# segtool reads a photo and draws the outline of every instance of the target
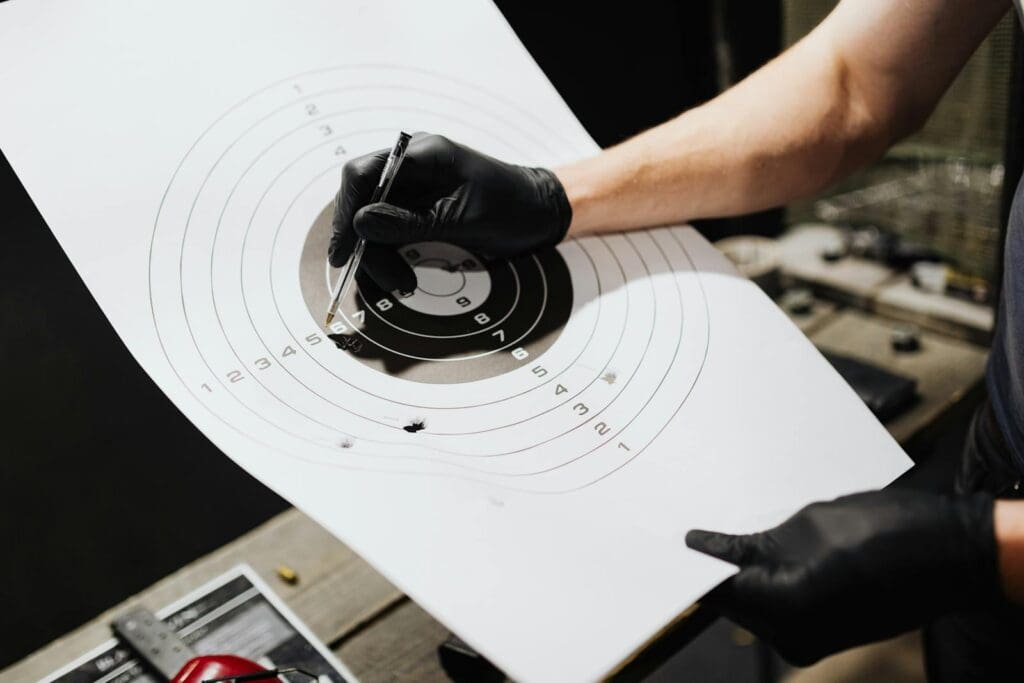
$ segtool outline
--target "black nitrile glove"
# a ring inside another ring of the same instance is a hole
[[[730,535],[693,529],[686,536],[687,546],[740,566],[740,572],[710,593],[706,601],[730,618],[767,640],[792,664],[807,665],[837,651],[899,634],[947,612],[989,605],[1000,597],[993,519],[993,500],[986,493],[956,499],[906,490],[890,490],[857,494],[807,506],[773,530],[747,535]]]
[[[414,273],[393,247],[420,241],[443,241],[462,246],[485,258],[504,258],[555,245],[564,238],[571,220],[571,208],[558,178],[548,169],[523,167],[505,163],[434,134],[414,134],[386,202],[368,205],[389,151],[384,149],[349,161],[343,168],[341,188],[337,197],[329,253],[330,265],[341,267],[353,250],[357,234],[368,240],[363,262],[368,273],[384,291],[412,291],[417,283]]]

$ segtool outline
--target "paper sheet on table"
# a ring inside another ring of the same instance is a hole
[[[348,543],[430,612],[511,675],[522,680],[587,680],[608,673],[733,569],[686,549],[682,538],[692,526],[747,531],[779,521],[805,502],[886,484],[910,465],[905,455],[792,324],[693,230],[680,228],[570,241],[551,252],[506,263],[482,263],[473,255],[439,244],[415,245],[401,254],[416,267],[422,289],[402,302],[370,288],[343,308],[343,328],[320,328],[333,271],[325,263],[329,207],[345,159],[391,144],[399,128],[439,132],[514,162],[555,165],[597,150],[494,7],[483,0],[355,2],[322,1],[133,3],[14,0],[0,6],[0,146],[88,286],[137,360],[189,418],[232,459]]]

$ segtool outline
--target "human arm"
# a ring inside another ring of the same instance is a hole
[[[997,545],[999,575],[1003,593],[1008,598],[1017,604],[1024,605],[1024,501],[1010,500],[1000,500],[995,503],[994,514],[994,529]]]
[[[814,31],[786,52],[720,96],[592,158],[555,169],[573,208],[572,234],[617,230],[750,213],[811,195],[880,156],[891,145],[924,123],[958,71],[1009,6],[1010,0],[916,0],[910,3],[887,0],[844,0]]]
[[[373,153],[346,163],[337,203],[330,257],[336,267],[345,262],[358,234],[369,241],[365,267],[384,289],[408,288],[416,278],[390,246],[427,239],[441,239],[472,248],[486,244],[500,256],[546,247],[567,235],[635,228],[756,211],[814,193],[881,155],[888,146],[921,125],[966,60],[1010,4],[1010,0],[920,0],[896,3],[886,0],[843,0],[828,18],[800,43],[719,97],[600,154],[553,171],[506,164],[439,136],[423,136],[411,145],[391,202],[366,206],[386,154]]]

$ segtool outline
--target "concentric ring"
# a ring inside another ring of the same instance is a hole
[[[542,347],[511,334],[480,355],[481,363],[500,358],[505,367],[449,382],[412,380],[369,366],[332,345],[304,302],[298,274],[306,235],[336,185],[338,167],[355,153],[386,145],[394,130],[421,121],[481,149],[535,163],[525,151],[558,144],[530,114],[479,87],[418,70],[368,65],[303,73],[254,93],[215,121],[189,150],[171,179],[154,226],[150,265],[152,316],[167,362],[186,389],[217,419],[276,453],[333,468],[475,479],[499,486],[542,493],[576,490],[599,480],[636,457],[671,421],[696,383],[708,347],[709,321],[702,289],[679,229],[572,241],[560,246],[554,258],[564,266],[571,291],[565,327]],[[470,340],[509,322],[516,309],[493,315],[485,308],[491,296],[516,290],[521,307],[543,287],[525,279],[531,266],[549,282],[550,269],[540,256],[505,267],[517,275],[519,287],[493,286],[487,301],[467,304],[469,318],[449,316],[455,330],[481,312],[488,320],[462,332]],[[420,330],[403,327],[410,319],[395,300],[375,318],[413,339]],[[428,364],[453,368],[469,359],[441,347],[447,361]],[[414,107],[402,103],[412,88],[423,95]],[[404,430],[412,419],[426,424],[417,434]],[[363,297],[364,317],[381,299]],[[322,287],[325,272],[322,263],[314,273]],[[550,290],[539,307],[550,305]]]

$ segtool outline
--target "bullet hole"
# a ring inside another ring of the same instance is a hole
[[[416,433],[423,430],[425,427],[425,421],[421,419],[417,419],[412,421],[408,424],[402,428],[407,432],[412,433]]]
[[[353,445],[352,440],[348,439],[343,439],[339,444],[340,449],[351,449]]]
[[[604,381],[609,385],[614,384],[617,379],[617,376],[615,372],[609,371],[604,374],[601,378]]]
[[[357,353],[361,352],[363,347],[362,340],[355,335],[335,334],[327,334],[328,338],[335,343],[336,347],[342,350],[348,351],[352,353]]]

